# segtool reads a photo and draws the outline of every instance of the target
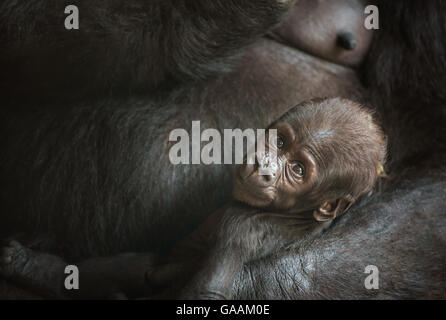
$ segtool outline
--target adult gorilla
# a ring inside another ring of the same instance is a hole
[[[402,3],[397,1],[377,3],[380,13],[380,30],[376,32],[368,55],[359,72],[349,67],[334,64],[313,55],[348,65],[337,53],[327,53],[317,41],[306,42],[299,32],[290,34],[281,29],[277,33],[280,40],[303,47],[309,54],[262,37],[281,19],[289,4],[284,1],[261,1],[254,6],[247,1],[179,2],[149,2],[136,1],[97,2],[89,7],[77,0],[85,24],[75,36],[57,27],[63,7],[53,1],[18,1],[0,5],[2,40],[0,63],[7,75],[0,78],[5,103],[1,110],[1,233],[3,237],[13,236],[36,248],[58,254],[70,260],[129,251],[162,251],[192,229],[211,212],[228,200],[229,190],[215,187],[230,184],[232,166],[171,165],[168,159],[168,134],[174,128],[190,128],[191,120],[201,120],[202,128],[264,127],[286,109],[308,98],[323,96],[342,96],[368,103],[380,112],[390,146],[389,179],[381,193],[355,206],[329,230],[315,239],[296,243],[284,252],[249,265],[235,283],[233,295],[239,298],[394,298],[437,298],[446,296],[446,216],[445,95],[446,47],[442,44],[446,31],[439,14],[446,9],[440,1]],[[364,289],[364,267],[371,264],[380,269],[380,290]],[[347,19],[352,25],[350,32],[356,35],[356,19]],[[355,6],[359,1],[344,1],[339,6]],[[316,10],[303,0],[296,5]],[[328,25],[317,32],[326,32],[337,27]],[[323,14],[311,18],[328,21]]]

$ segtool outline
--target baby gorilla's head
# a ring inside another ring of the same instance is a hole
[[[376,125],[370,112],[351,101],[336,98],[306,102],[291,109],[269,127],[268,134],[272,128],[277,130],[277,139],[271,143],[258,141],[257,152],[248,156],[246,160],[251,160],[239,167],[234,184],[234,198],[252,206],[293,213],[314,210],[314,217],[320,221],[330,220],[342,213],[360,196],[371,191],[383,169],[386,153],[386,142],[381,129]],[[263,163],[268,163],[269,175],[262,175],[259,169]],[[263,151],[259,147],[262,142],[264,146]]]

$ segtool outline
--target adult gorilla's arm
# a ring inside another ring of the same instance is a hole
[[[58,89],[70,90],[77,94],[85,90],[92,92],[105,88],[136,90],[155,86],[167,80],[201,79],[211,74],[224,72],[243,47],[255,41],[278,22],[294,0],[262,0],[253,2],[244,0],[200,0],[196,1],[178,0],[158,0],[154,1],[138,0],[128,1],[118,0],[112,1],[104,0],[98,1],[74,0],[69,3],[79,8],[79,30],[66,30],[64,24],[66,3],[54,0],[19,0],[0,3],[0,47],[9,49],[0,51],[0,66],[15,72],[1,72],[9,78],[0,78],[0,84],[14,90],[26,90],[27,84],[42,96],[42,89],[51,89],[52,93]]]
[[[404,180],[396,186],[364,204],[354,208],[344,216],[330,229],[316,238],[306,240],[296,243],[294,247],[275,256],[247,265],[234,284],[233,293],[236,298],[261,299],[273,299],[277,298],[300,299],[325,298],[332,299],[390,298],[446,298],[446,249],[446,177],[433,174],[430,176]],[[379,268],[379,290],[369,290],[365,289],[364,280],[369,275],[364,272],[367,265],[373,265]]]
[[[310,236],[267,258],[247,264],[234,282],[232,294],[225,298],[252,299],[338,299],[392,298],[403,299],[428,298],[446,298],[446,250],[446,182],[444,171],[427,177],[403,180],[395,187],[360,204],[351,210],[332,227],[321,234]],[[196,260],[192,257],[192,264],[171,264],[158,270],[155,283],[154,273],[150,273],[149,283],[144,284],[143,273],[155,261],[150,254],[129,254],[112,257],[91,259],[83,262],[79,265],[84,280],[82,290],[74,294],[84,297],[102,297],[123,291],[134,296],[140,296],[158,282],[170,285],[184,283],[182,279],[196,272]],[[14,244],[26,258],[15,259],[13,270],[5,264],[3,272],[10,268],[17,278],[33,284],[44,292],[51,293],[60,298],[67,294],[62,285],[66,263],[59,257],[33,251]],[[369,265],[376,266],[379,271],[377,281],[378,289],[366,289],[365,278],[369,275],[364,272]],[[167,296],[173,297],[182,290],[167,288]],[[210,292],[200,292],[202,296],[222,298]],[[186,250],[186,255],[190,260],[194,253]],[[20,265],[27,262],[23,270]]]

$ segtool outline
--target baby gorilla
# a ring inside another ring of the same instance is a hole
[[[372,190],[378,177],[383,170],[385,155],[385,140],[382,132],[374,122],[371,114],[353,102],[340,99],[330,99],[305,103],[290,110],[268,128],[277,130],[277,143],[268,145],[263,149],[274,151],[261,154],[252,154],[248,158],[254,158],[253,165],[245,164],[239,168],[234,187],[234,198],[251,206],[289,214],[294,214],[314,210],[313,215],[318,222],[331,220],[348,209],[360,196]],[[259,158],[261,162],[274,163],[270,167],[270,175],[259,175]],[[269,154],[277,154],[277,159],[268,159]]]
[[[339,99],[330,99],[308,102],[293,108],[268,128],[277,130],[277,140],[264,146],[263,151],[248,155],[246,163],[239,168],[235,177],[233,194],[235,201],[220,214],[219,226],[213,248],[194,279],[187,284],[181,298],[215,299],[230,298],[233,280],[244,264],[273,253],[292,244],[301,237],[313,236],[328,226],[334,218],[341,215],[361,196],[371,192],[383,170],[386,153],[385,138],[380,128],[374,123],[372,115],[368,111],[351,101]],[[260,169],[269,164],[269,175],[262,175]]]
[[[267,137],[275,129],[277,139],[271,143],[257,141],[258,152],[248,155],[244,164],[239,167],[234,182],[234,201],[226,207],[210,216],[205,223],[176,247],[160,266],[154,268],[154,256],[147,254],[127,254],[114,257],[93,259],[78,264],[82,281],[74,296],[89,297],[99,297],[123,292],[136,296],[145,294],[157,286],[170,286],[167,290],[180,292],[180,298],[210,299],[231,298],[232,282],[244,264],[276,252],[294,243],[300,238],[313,236],[324,230],[333,219],[341,215],[361,196],[371,192],[383,170],[386,152],[384,135],[374,121],[370,112],[350,100],[337,99],[315,100],[294,107],[269,127]],[[29,284],[55,296],[67,296],[68,292],[63,287],[66,263],[58,257],[36,252],[13,242],[3,250],[0,257],[0,274],[17,281]],[[269,164],[268,175],[261,175],[265,162]],[[190,280],[183,280],[192,273],[196,273]]]

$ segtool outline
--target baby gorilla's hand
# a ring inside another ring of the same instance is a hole
[[[253,229],[251,216],[257,209],[239,205],[230,204],[211,215],[202,225],[182,241],[178,243],[166,259],[164,263],[147,271],[146,276],[146,284],[153,292],[152,298],[208,299],[224,299],[229,297],[234,277],[245,260],[242,256],[244,254],[250,257],[251,238],[256,238],[257,233]],[[218,273],[219,267],[225,272]]]
[[[175,246],[159,264],[155,265],[147,270],[145,278],[146,285],[151,293],[150,298],[155,299],[177,298],[179,293],[182,289],[192,278],[195,273],[200,270],[202,265],[209,253],[215,245],[216,239],[216,235],[220,227],[221,220],[225,211],[226,207],[209,216],[205,222],[189,235],[178,243]]]

